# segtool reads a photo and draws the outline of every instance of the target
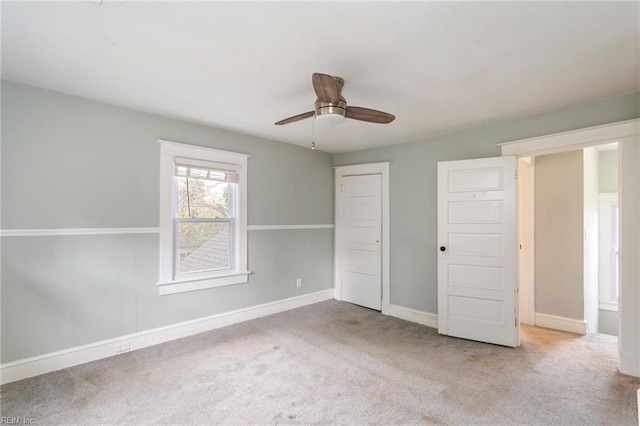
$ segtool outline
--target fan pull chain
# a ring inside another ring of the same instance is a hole
[[[312,117],[312,138],[311,149],[314,150],[315,150],[315,117],[316,116]]]

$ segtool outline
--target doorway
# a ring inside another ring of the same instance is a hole
[[[534,156],[565,151],[598,145],[608,142],[618,142],[619,150],[619,247],[619,272],[618,339],[619,371],[625,374],[640,376],[640,340],[636,337],[640,335],[640,262],[640,225],[638,221],[640,214],[640,171],[638,165],[640,158],[639,128],[640,120],[636,119],[535,138],[500,144],[503,155]]]
[[[617,191],[618,161],[617,143],[613,143],[537,156],[520,157],[519,162],[519,247],[520,319],[522,323],[581,334],[600,332],[616,336],[617,324],[617,218],[618,195]]]

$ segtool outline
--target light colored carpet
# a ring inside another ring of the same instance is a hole
[[[523,344],[517,350],[437,335],[437,330],[387,316],[343,302],[328,301],[306,307],[2,386],[1,391],[2,415],[34,418],[37,424],[421,424],[590,424],[637,425],[636,393],[640,380],[616,372],[616,338],[603,335],[582,336],[531,327],[523,327]]]

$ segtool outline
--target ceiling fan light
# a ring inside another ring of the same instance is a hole
[[[342,97],[338,103],[323,102],[318,99],[315,104],[315,114],[316,122],[322,125],[326,124],[329,125],[336,125],[345,121],[346,117],[346,101]]]
[[[342,123],[346,120],[345,116],[338,113],[324,113],[326,114],[316,115],[316,122],[322,125],[331,125],[329,126],[337,125]]]

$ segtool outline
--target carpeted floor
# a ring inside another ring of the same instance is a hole
[[[637,425],[636,393],[640,380],[617,373],[617,339],[604,335],[583,336],[524,326],[522,347],[514,349],[440,336],[432,329],[342,302],[328,301],[168,343],[5,385],[1,389],[1,416],[33,418],[37,424],[337,424],[588,424]]]

